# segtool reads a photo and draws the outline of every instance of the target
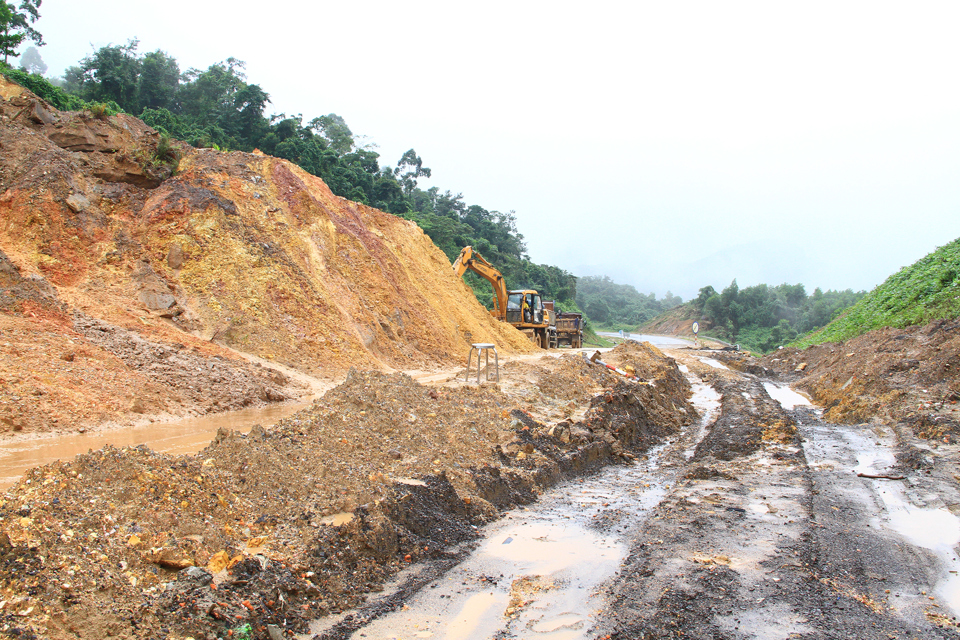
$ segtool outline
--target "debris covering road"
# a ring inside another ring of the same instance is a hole
[[[476,528],[514,505],[532,503],[543,491],[563,480],[612,463],[626,463],[697,418],[687,401],[688,387],[676,364],[649,346],[621,347],[618,357],[651,384],[627,383],[574,353],[504,365],[504,385],[471,385],[454,378],[435,386],[422,386],[403,373],[351,372],[345,381],[308,407],[267,430],[255,427],[247,436],[224,430],[208,448],[194,456],[163,456],[144,447],[103,449],[32,470],[0,500],[0,632],[10,637],[101,638],[110,635],[140,638],[217,638],[249,628],[254,637],[307,631],[310,620],[357,607],[401,568],[426,560],[449,557],[449,548],[476,538]]]
[[[651,346],[627,342],[603,358],[619,366],[633,366],[645,384],[631,383],[573,353],[513,361],[503,366],[503,385],[466,385],[453,376],[426,387],[401,374],[355,372],[312,406],[268,430],[256,429],[247,436],[225,432],[198,456],[163,456],[143,448],[107,449],[33,471],[2,501],[0,637],[87,638],[101,637],[166,638],[290,637],[321,638],[495,637],[500,638],[957,638],[958,595],[956,548],[959,536],[956,446],[919,440],[902,424],[834,425],[780,384],[727,368],[709,354],[681,348],[666,358]],[[561,561],[564,554],[591,567],[590,572]]]
[[[691,381],[706,427],[694,422],[671,436],[644,461],[571,481],[546,493],[538,503],[511,511],[504,520],[487,526],[472,555],[460,548],[457,556],[409,570],[404,588],[389,592],[336,621],[323,623],[301,638],[545,638],[550,640],[584,638],[957,638],[960,589],[956,548],[960,538],[957,450],[917,439],[907,428],[882,424],[837,425],[824,422],[820,411],[784,385],[733,370],[694,350],[672,351]],[[596,569],[579,574],[570,563],[594,558]],[[564,559],[572,540],[577,540],[585,557]],[[621,567],[611,567],[609,555],[624,557]],[[706,381],[722,395],[713,397],[701,382]]]

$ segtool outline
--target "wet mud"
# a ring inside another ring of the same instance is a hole
[[[604,359],[636,368],[641,384],[609,376],[575,354],[511,368],[503,387],[453,384],[425,388],[404,375],[357,372],[310,407],[268,429],[256,427],[248,434],[224,431],[198,456],[167,456],[143,448],[107,449],[33,471],[0,503],[1,628],[9,637],[254,638],[402,638],[417,637],[564,638],[958,638],[956,545],[960,535],[955,446],[918,440],[907,424],[835,425],[781,382],[722,367],[677,350],[677,362],[643,346],[626,345]],[[596,392],[576,410],[570,404],[586,384],[597,384]],[[534,379],[576,382],[572,391],[562,384],[527,385]]]
[[[211,638],[242,636],[260,638],[309,633],[311,621],[356,610],[404,567],[449,563],[478,538],[479,527],[498,519],[504,510],[532,503],[555,484],[613,465],[629,464],[697,415],[686,401],[691,391],[674,363],[650,349],[621,354],[649,379],[646,384],[628,383],[575,355],[545,359],[523,376],[553,369],[558,379],[594,382],[599,392],[586,406],[557,421],[544,416],[566,412],[583,388],[545,385],[532,396],[524,385],[497,387],[456,383],[426,388],[405,375],[355,371],[309,407],[267,429],[256,426],[247,434],[225,429],[197,456],[171,456],[140,447],[109,447],[29,471],[0,501],[3,553],[0,565],[0,631],[21,637],[70,638],[132,637]],[[333,630],[338,638],[357,626],[357,616]]]
[[[107,446],[123,447],[145,445],[160,453],[175,454],[193,454],[208,446],[221,428],[247,433],[256,423],[266,427],[303,409],[309,403],[289,402],[263,407],[220,413],[212,415],[152,423],[145,425],[39,438],[24,438],[0,443],[0,491],[10,488],[27,470],[62,460],[69,460],[80,454]]]
[[[562,485],[483,529],[470,554],[434,568],[405,598],[393,597],[391,610],[360,609],[349,627],[316,628],[314,637],[579,638],[951,638],[957,638],[957,557],[959,497],[951,477],[959,470],[943,446],[917,440],[907,427],[880,424],[840,425],[825,422],[819,409],[779,380],[762,379],[693,358],[682,358],[702,420],[668,436],[644,460]],[[577,538],[582,555],[594,559],[594,571],[573,572],[564,564],[566,535]],[[615,569],[608,555],[622,558]]]
[[[898,461],[898,451],[930,451],[930,445],[917,441],[909,430],[877,424],[841,425],[827,423],[801,396],[782,391],[782,383],[760,380],[749,374],[729,372],[724,380],[712,380],[724,398],[721,414],[697,448],[683,479],[656,507],[636,540],[617,580],[607,591],[607,604],[594,631],[597,638],[866,638],[958,638],[956,596],[956,483],[948,481],[956,463],[938,455],[929,473],[913,471]],[[869,478],[859,474],[897,478]]]

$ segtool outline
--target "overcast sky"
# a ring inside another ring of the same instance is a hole
[[[689,300],[703,285],[803,283],[808,289],[870,289],[899,269],[960,235],[960,2],[769,2],[532,2],[370,1],[239,3],[205,0],[118,3],[114,0],[43,0],[37,28],[49,43],[39,51],[55,76],[99,47],[139,38],[141,53],[162,49],[177,59],[182,69],[203,68],[232,56],[246,62],[248,79],[271,94],[270,113],[302,114],[305,120],[333,112],[379,147],[382,165],[392,165],[412,146],[434,173],[427,185],[462,193],[467,203],[501,211],[514,210],[532,260],[559,266],[577,275],[604,275],[660,296],[669,290]]]

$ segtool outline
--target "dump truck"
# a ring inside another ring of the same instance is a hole
[[[549,326],[548,330],[549,344],[550,348],[556,348],[563,344],[568,345],[572,348],[578,348],[582,347],[583,325],[582,313],[565,312],[557,311],[556,301],[544,301],[544,305],[549,317]]]
[[[454,271],[460,278],[468,270],[472,271],[487,280],[493,288],[493,308],[489,312],[499,320],[510,324],[525,334],[533,342],[546,350],[550,345],[550,321],[539,292],[531,289],[508,290],[502,274],[470,246],[463,248],[460,254],[453,264]]]
[[[578,348],[582,347],[583,339],[583,318],[581,313],[567,312],[560,312],[556,314],[555,328],[556,326],[556,346],[566,344],[573,348]]]

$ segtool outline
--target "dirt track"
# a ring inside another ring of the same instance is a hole
[[[751,375],[723,373],[723,411],[680,474],[684,478],[644,523],[621,574],[613,587],[597,635],[618,638],[844,638],[957,637],[956,615],[960,612],[955,546],[960,540],[957,452],[953,447],[933,449],[906,430],[882,424],[840,425],[826,423],[808,406],[785,411],[771,403],[764,387]],[[767,429],[776,424],[778,437],[761,438],[759,447],[742,447],[751,429]],[[905,478],[897,479],[857,477],[858,473]],[[919,458],[925,468],[911,466]],[[789,436],[795,425],[797,441]]]
[[[335,616],[318,638],[405,637],[373,625],[437,587],[482,539],[480,527],[516,505],[529,505],[555,484],[617,463],[661,492],[643,511],[604,488],[605,499],[589,504],[587,526],[625,548],[624,564],[564,635],[536,637],[713,638],[957,637],[958,582],[955,546],[960,540],[957,447],[919,441],[903,425],[827,425],[811,407],[783,410],[762,378],[718,367],[715,353],[672,351],[682,367],[646,346],[633,344],[605,356],[611,363],[634,365],[647,384],[628,383],[574,354],[505,363],[501,388],[466,386],[451,377],[423,387],[404,375],[356,372],[303,413],[245,437],[226,432],[198,456],[163,456],[144,449],[108,449],[30,473],[0,504],[1,620],[4,637],[99,638],[111,633],[120,637],[214,638],[247,632],[257,639],[293,632],[310,639],[309,620]],[[528,637],[540,594],[558,594],[564,582],[549,575],[524,575],[509,579],[464,574],[462,582],[506,591],[510,599],[489,637]],[[681,372],[714,388],[723,400],[706,425],[686,402],[692,391]],[[657,464],[647,472],[631,462],[657,446]],[[417,568],[393,588],[388,580],[406,567]],[[859,478],[854,472],[898,478]]]
[[[702,431],[695,422],[668,438],[655,466],[642,477],[642,483],[666,489],[651,511],[626,506],[619,498],[615,471],[601,487],[603,503],[587,500],[590,527],[613,543],[627,545],[626,559],[597,600],[572,610],[558,592],[583,588],[581,581],[562,571],[546,574],[524,573],[537,564],[534,550],[526,563],[480,564],[486,572],[449,568],[461,558],[444,558],[411,574],[406,586],[426,587],[418,595],[402,589],[372,602],[316,637],[669,638],[958,638],[956,615],[960,606],[960,585],[955,547],[960,539],[957,451],[920,442],[907,430],[882,424],[838,425],[822,422],[820,411],[803,405],[786,409],[767,392],[795,399],[754,376],[705,365],[692,350],[670,352],[723,395],[721,408]],[[516,514],[517,523],[505,530],[522,540],[524,523],[532,536],[544,533],[537,521],[572,517],[549,506],[545,516]],[[478,600],[502,602],[498,624],[487,610],[468,614]],[[493,549],[506,535],[500,525],[489,530]],[[600,614],[590,615],[597,602],[605,602]],[[573,496],[583,485],[573,485]]]

